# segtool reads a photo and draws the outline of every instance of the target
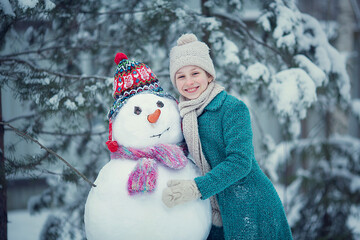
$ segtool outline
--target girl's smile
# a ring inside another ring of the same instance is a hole
[[[213,77],[201,68],[196,66],[190,65],[189,66],[185,66],[181,68],[176,72],[175,76],[176,86],[179,91],[180,94],[185,97],[189,99],[195,99],[201,95],[206,89],[208,85],[213,79]]]

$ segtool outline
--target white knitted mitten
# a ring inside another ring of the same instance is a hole
[[[162,196],[162,200],[166,206],[170,208],[183,203],[190,201],[195,200],[201,197],[201,193],[200,193],[196,184],[194,180],[169,180],[167,184],[168,187],[163,190]]]

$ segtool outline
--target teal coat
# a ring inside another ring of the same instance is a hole
[[[252,141],[252,131],[249,111],[245,104],[241,101],[223,91],[214,98],[205,109],[202,115],[198,116],[199,134],[203,152],[210,165],[212,170],[203,176],[194,179],[202,195],[202,199],[206,199],[216,194],[219,203],[223,224],[224,239],[247,239],[245,240],[258,239],[285,240],[292,239],[291,233],[281,201],[274,187],[270,181],[260,168],[254,156],[254,151]],[[212,236],[213,240],[222,238]]]

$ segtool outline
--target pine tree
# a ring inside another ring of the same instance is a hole
[[[350,218],[355,218],[360,208],[358,201],[360,192],[355,180],[359,174],[359,160],[360,139],[347,135],[341,136],[333,134],[331,118],[335,110],[347,115],[352,115],[349,76],[338,51],[330,45],[317,20],[299,11],[293,1],[232,1],[204,0],[193,3],[157,0],[149,1],[91,1],[45,0],[36,2],[34,6],[25,6],[18,2],[3,1],[1,13],[0,56],[0,82],[2,90],[11,89],[19,100],[30,108],[32,114],[1,120],[42,143],[48,148],[61,155],[93,182],[101,168],[109,159],[108,152],[104,143],[107,137],[107,112],[111,104],[112,75],[115,67],[113,60],[116,52],[124,52],[131,58],[147,63],[158,76],[164,88],[176,95],[168,79],[168,55],[177,38],[183,33],[192,32],[209,45],[217,72],[217,80],[233,94],[248,98],[268,111],[277,121],[283,134],[278,142],[261,121],[252,126],[261,130],[263,140],[258,159],[279,190],[286,190],[286,207],[295,239],[353,239],[357,234],[347,223]],[[55,156],[47,151],[41,150],[29,156],[17,155],[17,143],[9,143],[5,148],[5,173],[8,177],[18,172],[32,175],[39,172],[48,178],[50,186],[44,193],[33,198],[29,203],[30,211],[39,211],[53,206],[62,211],[50,216],[43,229],[42,239],[84,239],[83,214],[86,197],[91,186]],[[311,136],[304,127],[308,116],[317,116],[324,120],[324,136]],[[257,18],[256,27],[245,22],[243,16],[250,9],[261,9],[261,15]],[[257,112],[252,111],[253,118],[257,119]],[[13,130],[5,125],[6,132]]]

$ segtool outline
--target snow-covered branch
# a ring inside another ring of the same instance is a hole
[[[63,162],[70,168],[78,175],[81,177],[92,186],[95,187],[97,186],[93,183],[81,173],[62,157],[52,150],[46,147],[37,140],[32,137],[29,135],[12,126],[11,124],[4,122],[0,122],[0,124],[8,127],[15,131],[18,135],[26,139],[28,139],[40,146],[43,149],[49,153],[53,155],[59,159]]]
[[[33,70],[39,72],[44,72],[54,76],[71,79],[84,80],[88,79],[103,80],[107,80],[108,78],[109,77],[95,76],[86,76],[82,75],[64,74],[66,73],[52,71],[48,69],[40,68],[36,66],[30,62],[26,60],[14,58],[0,58],[0,63],[3,62],[8,62],[12,63],[15,62],[21,64],[27,65],[29,67]]]

